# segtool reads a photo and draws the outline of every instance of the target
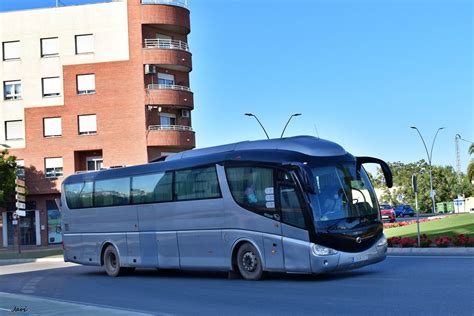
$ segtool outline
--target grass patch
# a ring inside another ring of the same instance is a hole
[[[470,236],[474,236],[474,214],[460,214],[458,215],[451,215],[446,218],[422,223],[420,223],[420,233],[425,234],[430,238],[435,238],[439,236],[449,236],[454,237],[460,234],[465,234]],[[417,224],[413,224],[407,226],[384,229],[384,232],[387,237],[401,236],[402,237],[410,237],[412,238],[417,236]]]
[[[19,255],[18,252],[10,252],[0,253],[0,260],[5,259],[26,259],[49,258],[62,258],[63,256],[63,250],[61,249],[45,249],[47,250],[35,251],[27,251],[23,252]]]

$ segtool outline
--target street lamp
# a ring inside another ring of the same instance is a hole
[[[255,118],[260,125],[264,132],[268,140],[269,139],[270,139],[265,129],[260,121],[257,116],[251,113],[245,113],[246,116],[251,116]]]
[[[292,115],[291,115],[288,120],[281,134],[280,138],[282,138],[287,127],[292,118],[298,116],[303,115],[300,113],[296,113]]]
[[[432,170],[432,155],[435,141],[439,132],[440,131],[444,129],[444,127],[439,127],[435,135],[432,143],[430,152],[429,153],[425,142],[419,130],[416,126],[411,126],[411,128],[416,130],[422,141],[428,158],[429,165],[430,185],[430,196],[432,200],[432,212],[435,213],[435,195],[433,191]]]

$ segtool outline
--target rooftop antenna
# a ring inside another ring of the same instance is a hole
[[[298,116],[303,115],[300,113],[296,113],[292,115],[291,115],[288,120],[281,134],[280,138],[283,138],[284,133],[288,125],[292,118]]]
[[[268,140],[269,139],[270,139],[267,132],[260,121],[257,116],[251,113],[245,113],[246,116],[251,116],[255,118],[260,125],[264,132]]]
[[[319,133],[317,128],[316,123],[312,124],[314,125],[314,128],[318,139],[320,139]]]

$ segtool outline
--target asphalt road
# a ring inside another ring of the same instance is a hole
[[[28,313],[50,315],[52,310],[59,314],[92,314],[108,314],[112,315],[140,313],[154,314],[193,315],[334,315],[474,315],[474,257],[389,257],[384,262],[353,271],[316,276],[273,274],[263,281],[228,280],[226,274],[215,273],[139,270],[129,276],[110,278],[99,268],[60,263],[35,263],[0,266],[0,301],[0,315],[17,306],[28,308]],[[30,271],[33,266],[36,270]]]

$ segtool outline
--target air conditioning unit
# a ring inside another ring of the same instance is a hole
[[[156,66],[154,65],[146,64],[145,67],[145,74],[155,74],[156,72]]]
[[[181,110],[181,117],[185,118],[189,118],[190,116],[190,111],[185,109]]]

